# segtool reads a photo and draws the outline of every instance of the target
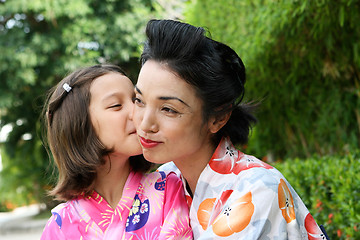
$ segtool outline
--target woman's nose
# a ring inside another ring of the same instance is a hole
[[[156,118],[156,114],[150,109],[148,109],[143,111],[142,119],[141,120],[140,129],[146,133],[153,133],[158,132],[159,128],[158,129],[158,124]]]

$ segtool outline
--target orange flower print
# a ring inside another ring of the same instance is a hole
[[[283,216],[287,223],[289,223],[296,218],[295,215],[294,205],[292,196],[288,187],[283,179],[280,179],[280,182],[278,186],[278,194],[279,208],[281,209],[282,213]]]
[[[238,232],[240,232],[247,227],[251,220],[251,218],[254,212],[254,206],[252,202],[252,196],[251,192],[244,195],[236,201],[229,207],[225,208],[222,213],[215,220],[213,224],[213,232],[217,235],[222,237],[226,237]]]
[[[217,216],[212,225],[214,233],[219,236],[226,237],[241,231],[247,227],[251,220],[251,218],[254,212],[254,206],[252,202],[252,196],[251,192],[249,192],[243,196],[236,201],[230,206],[223,209],[222,213]],[[214,204],[214,199],[207,199],[203,201],[199,208],[198,214],[199,222],[201,223],[204,229],[204,223],[208,220],[210,220],[211,210]],[[222,196],[228,196],[228,193],[224,192]],[[206,209],[207,207],[207,211],[203,211]],[[207,213],[203,215],[202,213]],[[201,214],[199,214],[201,210]],[[200,221],[201,217],[202,221]]]
[[[316,223],[314,219],[310,213],[308,213],[305,219],[305,227],[308,234],[309,240],[325,240],[326,238],[325,234],[323,234],[323,233]]]
[[[209,199],[205,199],[199,206],[199,208],[197,214],[198,220],[204,231],[205,230],[206,230],[208,226],[212,212],[213,207],[216,201],[216,198],[207,198]]]
[[[222,210],[223,207],[228,199],[231,195],[233,191],[234,190],[226,190],[222,192],[222,194],[218,200],[215,198],[210,198],[205,200],[200,204],[199,208],[198,213],[197,213],[200,224],[205,231],[209,225],[211,225],[215,218],[219,215]]]

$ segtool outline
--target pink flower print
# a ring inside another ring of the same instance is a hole
[[[240,154],[240,156],[245,155],[239,151],[238,151],[227,146],[226,149],[225,153],[221,154],[219,153],[218,148],[215,152],[212,159],[210,160],[209,165],[214,171],[219,173],[222,174],[229,174],[233,172],[235,167],[236,167],[236,163]]]
[[[132,221],[133,224],[135,224],[139,222],[140,220],[140,215],[136,214],[138,215],[135,215]]]
[[[317,225],[314,219],[310,213],[306,216],[305,221],[305,227],[307,231],[309,239],[310,240],[326,240],[326,237]]]
[[[219,199],[215,200],[215,205],[213,209],[212,217],[210,218],[209,223],[212,224],[212,223],[218,215],[219,215],[223,208],[226,202],[231,195],[233,191],[234,190],[225,190],[224,192],[223,190],[221,197]]]
[[[266,163],[252,156],[246,155],[245,155],[237,161],[233,171],[234,174],[238,175],[241,171],[246,170],[257,167],[268,169],[272,169],[273,167]]]
[[[142,214],[148,212],[148,204],[145,203],[141,205],[140,212]]]
[[[186,194],[186,196],[185,194],[187,204],[190,209],[192,202],[192,197]]]
[[[216,150],[209,163],[210,168],[214,171],[221,174],[229,174],[233,173],[237,175],[242,171],[256,167],[259,167],[269,169],[274,168],[264,162],[263,162],[252,156],[246,155],[235,148],[228,139],[223,139]]]

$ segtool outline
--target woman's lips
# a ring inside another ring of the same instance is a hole
[[[140,137],[140,142],[143,147],[148,148],[152,148],[156,146],[162,142],[160,142],[154,141]]]

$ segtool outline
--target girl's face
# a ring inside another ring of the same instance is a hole
[[[203,122],[202,113],[202,101],[196,95],[194,88],[172,72],[164,65],[152,60],[148,60],[141,69],[135,91],[136,96],[135,101],[134,116],[134,121],[143,151],[144,157],[151,162],[158,163],[163,163],[173,161],[178,165],[185,164],[189,161],[193,161],[204,152],[204,145],[208,146],[210,143],[210,134],[207,122]]]
[[[117,73],[109,73],[94,80],[90,87],[91,98],[89,107],[91,120],[97,134],[101,142],[108,148],[113,148],[114,150],[113,156],[123,156],[127,157],[141,154],[141,147],[138,141],[134,124],[132,120],[131,120],[133,108],[133,100],[134,95],[132,82],[127,77]]]

